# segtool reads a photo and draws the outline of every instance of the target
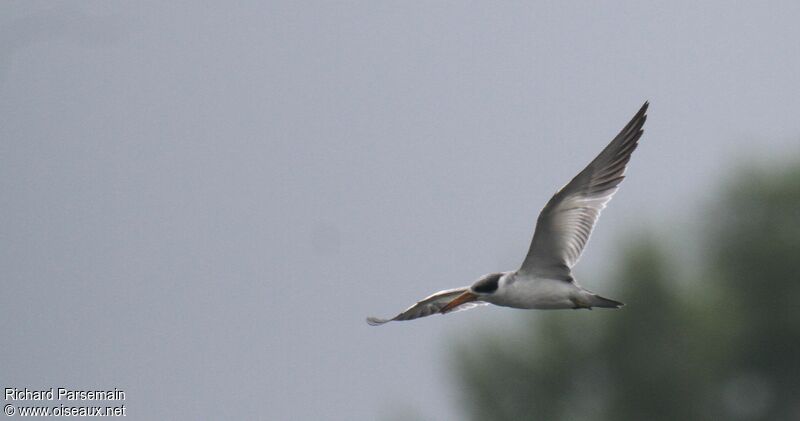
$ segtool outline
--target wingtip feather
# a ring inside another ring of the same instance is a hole
[[[380,326],[392,320],[390,319],[382,319],[375,317],[370,316],[366,318],[366,322],[371,326]]]

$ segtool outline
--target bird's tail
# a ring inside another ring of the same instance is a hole
[[[625,305],[624,303],[602,297],[598,295],[592,295],[590,305],[591,307],[608,308],[614,308],[618,309]]]

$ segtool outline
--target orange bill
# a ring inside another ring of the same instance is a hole
[[[474,294],[468,291],[466,291],[455,298],[446,305],[440,310],[440,313],[443,314],[447,313],[453,310],[459,306],[465,303],[475,301],[478,297]]]

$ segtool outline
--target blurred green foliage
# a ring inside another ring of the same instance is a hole
[[[693,241],[701,255],[694,259],[678,258],[682,253],[669,253],[676,242],[645,234],[627,242],[618,273],[612,279],[617,293],[606,295],[627,303],[623,310],[536,312],[523,327],[482,332],[478,340],[460,345],[454,359],[463,392],[463,407],[473,420],[784,420],[800,420],[800,165],[787,169],[743,170],[723,188],[718,201],[707,206],[698,219],[704,223]]]

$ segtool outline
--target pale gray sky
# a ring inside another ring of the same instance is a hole
[[[2,342],[1,387],[121,388],[127,392],[128,419],[292,419],[371,420],[401,412],[437,420],[459,420],[458,391],[447,364],[454,339],[463,342],[482,328],[504,329],[536,314],[488,308],[374,329],[363,322],[366,315],[390,315],[435,290],[467,284],[485,272],[514,269],[522,260],[540,206],[607,144],[647,98],[652,104],[646,131],[621,190],[601,219],[576,275],[586,287],[602,291],[599,281],[623,236],[644,228],[667,232],[706,199],[706,194],[739,161],[756,158],[768,162],[797,154],[800,137],[800,2],[786,1],[747,7],[729,2],[262,2],[12,2],[0,6],[0,242]]]

